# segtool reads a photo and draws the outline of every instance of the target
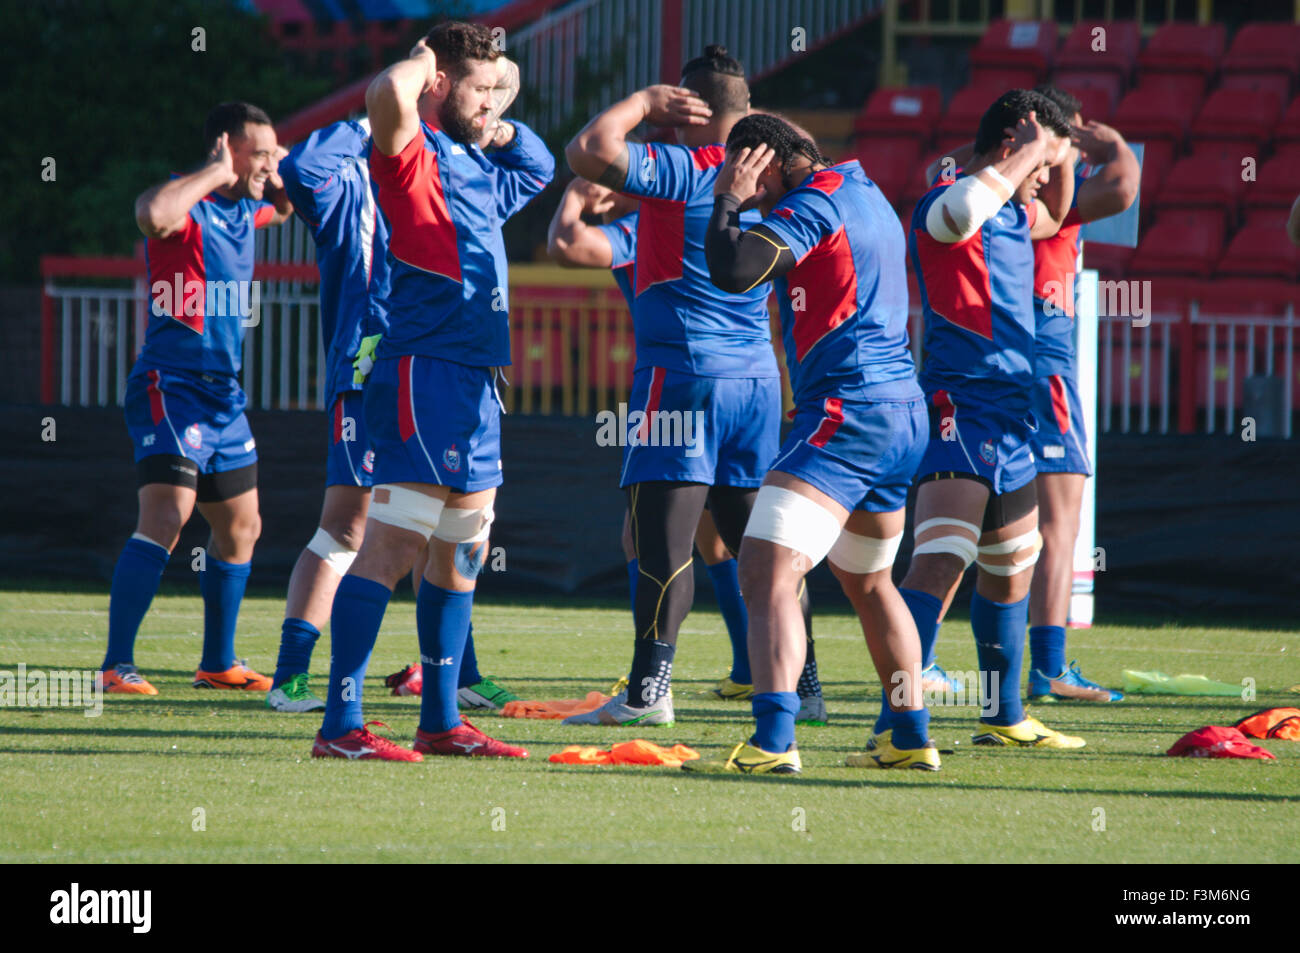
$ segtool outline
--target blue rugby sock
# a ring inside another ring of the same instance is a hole
[[[457,688],[474,685],[483,680],[478,668],[471,621],[468,629],[465,646],[459,672]]]
[[[199,667],[205,672],[222,672],[232,667],[235,661],[235,632],[239,610],[251,568],[251,562],[238,564],[224,562],[209,552],[205,554],[204,570],[200,574],[200,586],[204,602],[204,630],[202,658]]]
[[[345,575],[340,583],[334,599],[331,617],[331,660],[325,714],[320,732],[323,739],[332,740],[364,726],[362,711],[362,686],[368,664],[392,590],[378,582],[354,575]]]
[[[753,694],[752,699],[752,709],[756,724],[756,731],[750,740],[751,744],[767,752],[782,753],[788,751],[795,741],[795,718],[800,705],[796,692],[768,692]]]
[[[1029,638],[1031,654],[1031,666],[1049,679],[1064,673],[1066,667],[1065,656],[1066,630],[1061,626],[1036,626],[1029,629]]]
[[[1021,670],[1028,610],[1028,595],[1017,602],[1007,604],[992,602],[975,592],[971,604],[971,624],[975,639],[980,672],[981,722],[1008,727],[1024,720],[1020,689]],[[986,686],[994,692],[991,699],[985,699]]]
[[[918,590],[900,588],[899,592],[913,617],[920,639],[923,670],[935,663],[935,645],[940,624],[940,615],[942,611],[942,601],[931,594]]]
[[[891,745],[900,750],[910,750],[923,747],[928,740],[928,726],[930,717],[928,709],[924,709],[892,712],[892,726]]]
[[[728,633],[732,650],[732,665],[729,677],[738,684],[752,684],[752,675],[750,670],[747,643],[748,614],[739,587],[737,562],[734,558],[725,560],[707,568]]]
[[[162,574],[170,555],[167,549],[149,540],[132,537],[126,542],[116,564],[111,585],[107,650],[101,669],[107,670],[120,663],[133,664],[133,648],[138,629],[157,591]]]
[[[282,633],[275,672],[273,676],[273,688],[281,686],[295,675],[309,671],[313,649],[320,636],[320,631],[312,624],[302,619],[286,618],[282,624]]]
[[[474,591],[461,592],[443,589],[423,579],[417,598],[417,625],[422,664],[423,684],[419,729],[427,733],[440,733],[450,730],[461,723],[457,702],[457,684],[471,617]]]
[[[630,603],[634,616],[635,614],[637,583],[639,572],[639,560],[633,557],[626,565],[628,575],[630,591]]]

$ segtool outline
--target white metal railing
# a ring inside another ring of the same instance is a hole
[[[143,344],[150,301],[142,278],[129,288],[71,286],[53,281],[46,282],[45,292],[52,300],[58,333],[57,398],[60,404],[80,406],[121,406],[124,398],[127,379]],[[262,282],[259,312],[247,320],[257,323],[246,328],[243,344],[241,383],[248,396],[250,409],[323,409],[326,383],[316,287],[302,282]]]

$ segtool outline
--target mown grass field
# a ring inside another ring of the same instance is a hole
[[[164,591],[143,625],[135,659],[161,692],[160,698],[108,697],[97,719],[72,709],[0,708],[0,862],[168,862],[455,861],[481,863],[561,861],[750,862],[1295,862],[1300,860],[1300,742],[1269,741],[1277,762],[1167,758],[1163,752],[1184,732],[1206,724],[1228,724],[1259,708],[1300,703],[1284,689],[1300,682],[1300,633],[1281,629],[1107,624],[1071,634],[1070,652],[1093,678],[1117,685],[1122,668],[1201,673],[1226,682],[1255,679],[1257,699],[1131,697],[1118,705],[1041,705],[1033,713],[1089,740],[1083,751],[992,750],[969,745],[975,708],[935,709],[931,732],[945,753],[941,774],[877,772],[846,768],[842,758],[863,746],[880,697],[855,620],[835,605],[817,614],[818,656],[832,724],[798,731],[806,773],[800,778],[702,777],[662,768],[576,768],[549,764],[545,757],[570,743],[599,743],[639,736],[667,744],[683,742],[712,757],[749,733],[749,705],[708,700],[698,692],[726,671],[729,650],[721,618],[707,606],[687,618],[675,669],[676,726],[626,732],[483,716],[474,719],[486,732],[530,748],[526,763],[433,758],[414,765],[311,760],[308,754],[319,716],[269,713],[261,696],[195,691],[189,683],[198,660],[202,607],[197,592]],[[527,698],[575,697],[606,688],[628,662],[630,632],[624,608],[488,602],[475,607],[480,668]],[[102,657],[107,621],[107,592],[0,591],[0,670],[96,668]],[[414,735],[419,699],[388,697],[380,680],[416,657],[414,605],[408,598],[391,606],[367,679],[367,718],[385,721],[404,744]],[[275,656],[284,597],[268,592],[245,601],[238,652],[269,675]],[[966,620],[954,617],[940,633],[940,660],[952,670],[976,667]],[[320,676],[328,664],[328,632],[315,656]]]

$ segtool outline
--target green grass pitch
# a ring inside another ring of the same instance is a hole
[[[665,744],[683,742],[713,757],[750,732],[749,704],[707,700],[698,693],[726,671],[729,650],[721,618],[707,607],[687,617],[675,671],[676,726],[625,731],[478,715],[480,728],[532,751],[526,763],[430,758],[420,765],[315,761],[308,756],[319,716],[269,713],[260,694],[198,692],[189,686],[199,653],[202,607],[197,592],[164,590],[143,623],[136,662],[162,693],[158,698],[108,697],[98,719],[70,709],[0,708],[0,862],[98,862],[455,861],[481,863],[552,861],[763,862],[1295,862],[1299,860],[1300,742],[1268,741],[1277,762],[1167,758],[1163,752],[1184,732],[1205,724],[1228,724],[1259,708],[1300,703],[1286,688],[1300,682],[1300,633],[1280,629],[1107,624],[1070,634],[1070,650],[1091,677],[1115,685],[1123,668],[1199,673],[1224,681],[1256,680],[1257,699],[1131,697],[1115,705],[1058,704],[1033,710],[1046,723],[1087,737],[1081,752],[972,748],[975,709],[935,709],[931,733],[945,753],[942,773],[873,772],[843,767],[844,754],[862,748],[880,698],[856,621],[838,602],[816,615],[818,658],[832,724],[797,731],[806,773],[800,778],[700,777],[669,769],[557,767],[545,759],[568,743],[594,744],[639,736]],[[487,601],[474,611],[480,667],[526,698],[575,697],[609,685],[629,660],[629,619],[622,607]],[[107,592],[0,591],[0,670],[95,668],[103,655]],[[366,717],[386,722],[404,745],[414,736],[419,699],[388,697],[380,679],[416,658],[414,607],[408,596],[391,606],[366,680]],[[271,673],[284,598],[268,591],[244,602],[237,648],[256,669]],[[941,631],[938,657],[950,670],[976,667],[966,620],[954,617]],[[328,632],[314,658],[318,690],[328,663]]]

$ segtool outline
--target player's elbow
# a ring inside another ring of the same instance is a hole
[[[551,260],[563,267],[576,267],[577,263],[574,258],[574,246],[570,235],[553,234],[548,238],[547,253]]]
[[[165,225],[160,219],[152,202],[148,201],[144,195],[136,200],[134,211],[136,223],[141,233],[148,238],[158,238],[163,237]]]

